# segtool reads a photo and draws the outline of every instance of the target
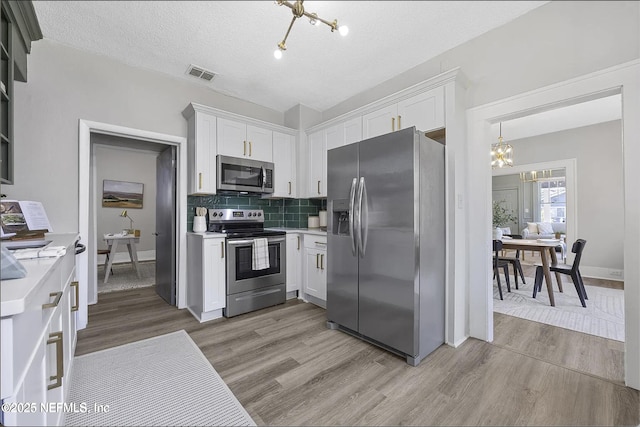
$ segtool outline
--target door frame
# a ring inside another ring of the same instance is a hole
[[[476,207],[473,212],[467,211],[468,233],[468,261],[467,268],[469,280],[468,288],[469,294],[468,329],[470,336],[487,341],[493,341],[493,302],[491,261],[491,207],[489,202],[491,187],[490,147],[493,141],[491,124],[615,94],[622,93],[622,129],[624,200],[624,255],[625,277],[624,297],[625,303],[625,385],[640,390],[640,265],[637,261],[640,257],[640,203],[634,183],[640,182],[640,168],[636,167],[640,159],[640,108],[640,59],[629,62],[484,105],[467,110],[467,142],[466,153],[469,160],[466,181],[468,205]]]
[[[97,278],[95,273],[97,265],[96,219],[95,198],[90,195],[95,194],[95,171],[93,167],[91,134],[96,133],[176,146],[177,169],[176,174],[176,301],[178,309],[186,307],[186,234],[187,224],[186,211],[182,208],[187,205],[187,139],[183,137],[131,128],[122,126],[80,119],[78,132],[79,146],[78,170],[79,186],[78,202],[79,206],[79,233],[88,250],[78,256],[77,277],[80,283],[78,329],[84,329],[88,322],[88,305],[97,303]],[[93,182],[94,192],[90,187]]]

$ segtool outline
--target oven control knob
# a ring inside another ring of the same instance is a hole
[[[211,215],[214,217],[218,216],[217,215],[217,213],[215,212]]]
[[[262,215],[259,211],[259,213],[257,213],[257,216],[260,217]]]
[[[222,217],[223,215],[222,211],[221,213],[220,211],[218,214],[219,217]]]

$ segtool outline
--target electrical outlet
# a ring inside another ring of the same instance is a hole
[[[620,270],[612,270],[610,273],[611,276],[617,277],[621,277],[622,275],[622,271]]]

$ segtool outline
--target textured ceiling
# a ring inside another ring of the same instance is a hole
[[[288,49],[281,60],[274,59],[273,52],[284,36],[292,16],[290,9],[267,1],[34,1],[34,6],[45,38],[117,59],[133,66],[154,70],[197,83],[222,93],[243,99],[282,112],[300,103],[321,112],[345,100],[454,47],[506,23],[547,2],[540,1],[305,1],[305,9],[329,21],[336,19],[350,29],[349,36],[342,37],[325,25],[313,26],[304,17],[297,20],[287,41]],[[215,79],[208,83],[185,74],[189,63],[217,72]]]

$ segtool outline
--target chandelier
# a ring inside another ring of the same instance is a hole
[[[513,167],[513,147],[509,144],[504,144],[502,135],[501,134],[501,122],[500,124],[500,133],[497,144],[493,144],[491,148],[491,164],[492,168],[501,168],[505,166]]]
[[[346,36],[349,30],[347,26],[338,26],[337,20],[335,19],[331,22],[325,20],[321,18],[315,13],[306,12],[303,5],[304,0],[298,0],[293,3],[288,1],[276,0],[275,3],[281,6],[284,5],[292,9],[293,17],[283,40],[277,45],[279,47],[274,52],[274,56],[279,60],[282,56],[282,52],[287,49],[285,44],[288,36],[295,21],[303,16],[307,17],[312,25],[319,25],[319,23],[323,23],[327,25],[331,28],[331,32],[333,32],[337,29],[342,36]]]
[[[524,172],[520,172],[520,180],[525,183],[528,182],[534,182],[551,179],[553,170],[549,169],[547,170]]]

